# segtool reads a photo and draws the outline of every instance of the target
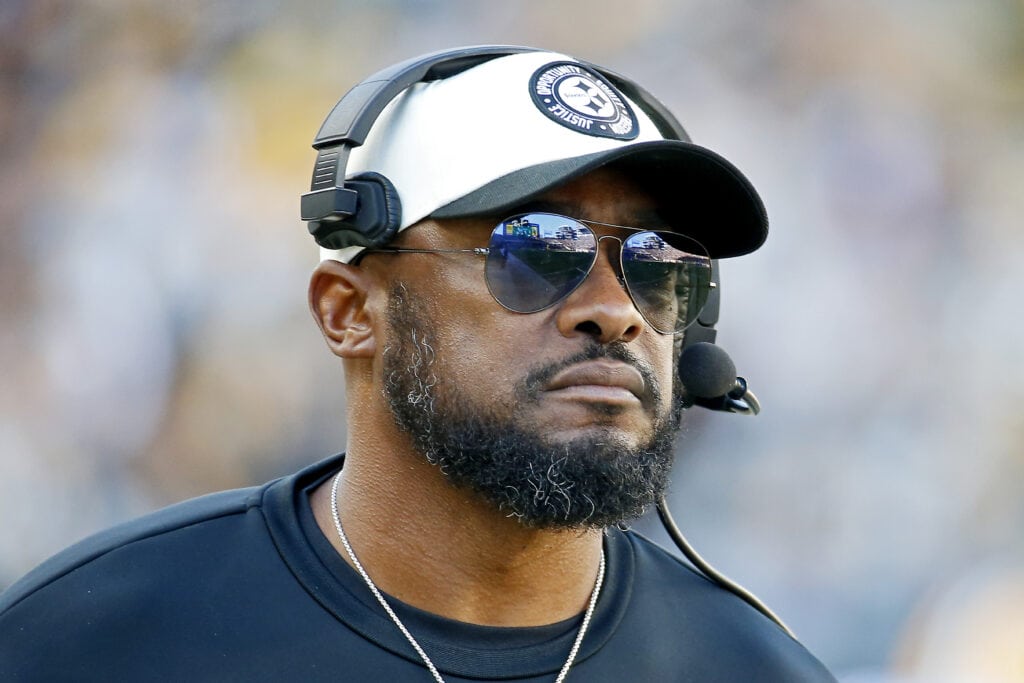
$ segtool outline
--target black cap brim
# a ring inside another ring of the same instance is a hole
[[[701,242],[713,258],[727,258],[749,253],[761,246],[767,237],[768,223],[764,205],[752,184],[735,166],[715,152],[691,143],[674,140],[663,140],[635,144],[583,156],[557,160],[523,168],[498,178],[470,193],[432,212],[430,217],[439,219],[499,214],[513,209],[547,191],[598,168],[611,165],[626,172],[651,193],[660,204],[659,210],[675,230]]]

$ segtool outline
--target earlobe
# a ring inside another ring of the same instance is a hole
[[[372,314],[368,307],[368,274],[356,267],[335,261],[325,260],[316,267],[312,274],[309,287],[309,301],[311,312],[320,328],[329,347],[334,354],[342,358],[372,358],[377,348]]]

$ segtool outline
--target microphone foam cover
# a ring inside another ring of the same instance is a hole
[[[689,394],[698,398],[717,398],[725,395],[734,387],[737,377],[735,365],[726,352],[714,344],[706,342],[699,342],[685,348],[681,355],[679,363],[679,373],[681,381]]]

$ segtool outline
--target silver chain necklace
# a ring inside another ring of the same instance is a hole
[[[437,683],[445,683],[437,669],[424,650],[398,617],[374,583],[356,556],[342,528],[337,505],[337,490],[341,472],[340,470],[333,479],[331,491],[331,509],[335,528],[344,547],[353,564],[378,602],[424,662]],[[605,554],[602,546],[598,575],[580,628],[568,657],[554,683],[561,683],[565,680],[577,654],[592,617],[603,582],[605,571]]]

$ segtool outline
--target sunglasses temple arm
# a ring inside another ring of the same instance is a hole
[[[403,247],[382,247],[380,248],[365,249],[360,254],[381,253],[421,253],[426,254],[449,253],[471,253],[479,255],[486,256],[490,253],[490,248],[486,247],[479,247],[459,249],[401,248]]]

